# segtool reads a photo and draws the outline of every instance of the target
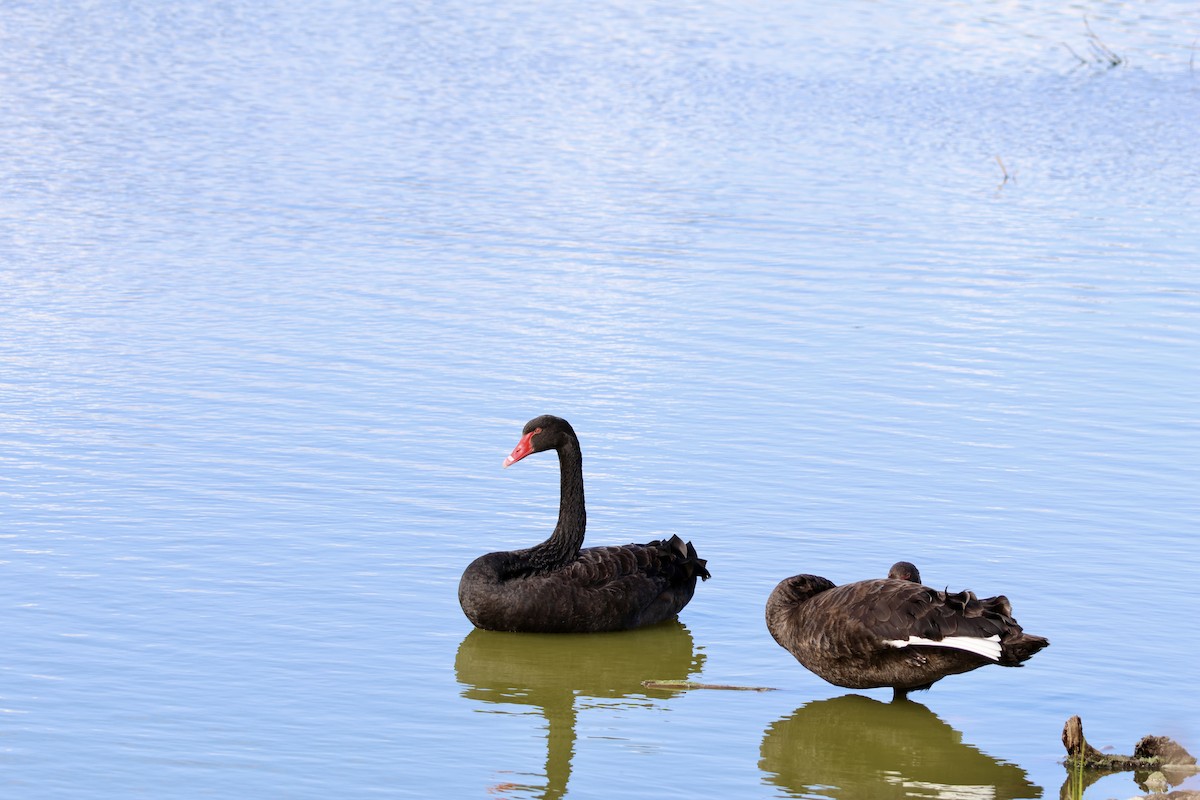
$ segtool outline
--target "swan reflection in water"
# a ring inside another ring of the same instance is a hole
[[[629,632],[596,634],[513,634],[473,629],[459,646],[455,662],[456,680],[465,686],[462,696],[487,703],[535,707],[546,720],[547,746],[544,787],[513,782],[491,789],[492,793],[551,799],[565,796],[574,753],[576,713],[587,708],[612,705],[604,700],[624,699],[623,705],[659,706],[676,692],[649,689],[640,685],[643,680],[684,680],[701,670],[705,656],[695,651],[691,633],[677,619]],[[513,713],[497,708],[493,713]]]
[[[788,796],[839,798],[947,798],[970,800],[1013,800],[1042,797],[1042,789],[1030,782],[1023,768],[993,758],[962,741],[961,734],[921,704],[908,700],[885,703],[864,696],[852,694],[808,703],[766,729],[761,747],[760,769],[767,774],[766,781],[783,788]]]

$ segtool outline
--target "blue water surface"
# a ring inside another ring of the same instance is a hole
[[[13,797],[1058,797],[1063,722],[1078,713],[1093,744],[1127,754],[1144,734],[1168,735],[1200,753],[1199,681],[1200,313],[1200,78],[1193,67],[1200,17],[1190,3],[752,3],[97,3],[5,3],[0,16],[0,613],[0,785]],[[559,476],[550,454],[499,469],[527,419],[546,412],[568,417],[582,438],[591,544],[643,541],[676,532],[694,542],[713,572],[675,626],[591,641],[540,642],[473,634],[456,601],[458,575],[478,553],[536,544],[553,527]],[[1022,625],[1053,643],[1021,670],[990,668],[943,681],[905,712],[881,689],[856,699],[805,671],[765,632],[761,606],[778,579],[804,571],[842,582],[880,575],[899,558],[917,562],[928,585],[1008,596]],[[640,680],[669,678],[769,688],[774,692],[650,691]],[[1128,773],[1101,780],[1088,799],[1140,793]]]

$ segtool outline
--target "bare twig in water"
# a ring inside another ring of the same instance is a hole
[[[1081,65],[1086,66],[1090,63],[1081,56],[1066,42],[1062,42],[1062,45],[1073,55],[1078,59]]]
[[[1084,21],[1088,36],[1091,49],[1096,58],[1097,63],[1106,64],[1111,68],[1118,66],[1124,63],[1124,59],[1113,51],[1106,45],[1100,39],[1092,30],[1085,15]]]
[[[995,159],[1002,171],[1003,175],[1003,182],[1007,183],[1010,177],[1009,173],[1003,161],[999,155],[995,155]]]
[[[1082,66],[1097,65],[1111,69],[1126,63],[1124,58],[1107,46],[1091,28],[1086,15],[1084,21],[1091,57],[1090,59],[1083,57],[1073,48],[1065,42],[1062,43],[1065,48],[1080,61]]]
[[[1015,182],[1017,174],[1016,171],[1010,173],[1002,159],[999,155],[995,155],[994,158],[1002,170],[1003,180],[997,187],[997,189],[1001,188],[1011,180]]]
[[[641,682],[646,688],[680,690],[703,689],[749,691],[775,691],[769,687],[760,687],[714,684],[700,683],[683,680],[647,680]]]

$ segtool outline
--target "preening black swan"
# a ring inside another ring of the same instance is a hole
[[[499,631],[542,632],[593,632],[627,630],[657,623],[675,616],[692,598],[698,577],[707,580],[711,575],[691,544],[676,536],[643,544],[581,548],[586,525],[582,461],[579,440],[568,421],[546,414],[528,422],[516,447],[504,462],[505,468],[535,452],[556,449],[560,464],[560,505],[557,525],[548,540],[528,549],[489,553],[474,560],[465,570],[459,584],[459,602],[465,614],[476,627]]]
[[[892,579],[905,580],[916,583],[921,583],[921,578],[917,567],[910,562],[904,561],[899,561],[892,565],[888,574],[888,578]]]
[[[993,663],[1016,668],[1050,643],[1043,637],[1026,634],[1012,616],[1009,601],[1003,596],[979,599],[969,591],[950,593],[929,588],[911,580],[890,578],[867,580],[839,586],[820,576],[798,575],[779,582],[766,603],[766,624],[774,639],[808,669],[831,684],[854,689],[892,687],[899,698],[911,691],[927,689],[942,678]]]

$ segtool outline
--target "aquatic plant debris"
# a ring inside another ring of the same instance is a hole
[[[678,690],[704,689],[719,690],[750,691],[762,692],[767,691],[776,691],[771,687],[760,687],[702,683],[683,680],[642,680],[642,685],[648,688]]]
[[[1179,784],[1200,771],[1193,756],[1173,739],[1160,736],[1144,736],[1136,745],[1132,756],[1103,753],[1088,744],[1083,734],[1081,718],[1073,716],[1065,723],[1062,739],[1068,754],[1063,764],[1068,768],[1068,775],[1060,792],[1061,797],[1082,797],[1088,787],[1103,776],[1124,771],[1135,771],[1135,781],[1144,789],[1154,792],[1154,796],[1168,797],[1172,800],[1200,800],[1200,792],[1174,791],[1167,795],[1158,794],[1164,789]]]
[[[1179,767],[1191,767],[1197,771],[1195,758],[1187,750],[1170,738],[1158,736],[1145,736],[1136,744],[1133,756],[1102,753],[1088,744],[1083,734],[1080,716],[1073,716],[1065,723],[1062,739],[1068,754],[1066,761],[1068,766],[1081,764],[1084,768],[1115,771],[1157,769],[1164,766]]]

